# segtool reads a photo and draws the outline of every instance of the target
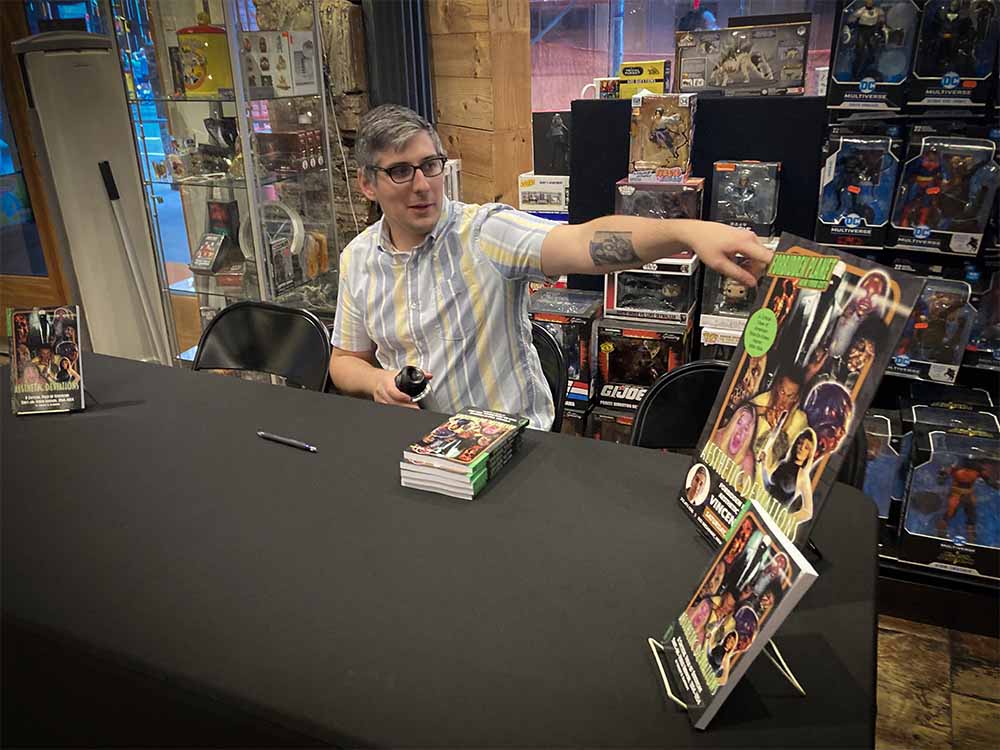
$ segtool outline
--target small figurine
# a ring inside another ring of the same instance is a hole
[[[556,113],[551,117],[550,125],[545,137],[549,141],[551,148],[550,174],[564,174],[568,172],[569,166],[569,130],[564,123],[560,113]]]
[[[864,4],[850,15],[845,24],[844,44],[853,49],[851,70],[852,80],[859,81],[868,75],[879,80],[880,74],[877,66],[880,50],[888,42],[889,34],[885,11],[872,0],[864,0]]]
[[[721,303],[718,309],[722,312],[738,313],[746,311],[749,307],[751,300],[749,287],[733,279],[727,277],[722,279],[721,290]]]
[[[678,158],[679,150],[676,141],[676,135],[669,126],[678,124],[680,120],[680,114],[665,115],[663,107],[657,107],[654,112],[650,131],[649,140],[660,148],[669,150],[673,158]]]
[[[729,214],[728,219],[752,222],[761,221],[760,211],[756,210],[756,203],[757,189],[755,184],[752,180],[748,170],[740,170],[736,182],[727,184],[724,190],[726,201],[724,205],[724,212]]]
[[[984,462],[980,462],[966,457],[950,469],[943,469],[939,472],[938,481],[942,484],[951,480],[945,511],[937,523],[937,530],[942,536],[946,536],[949,524],[960,506],[964,510],[966,524],[966,541],[975,544],[977,516],[975,485],[978,480],[982,480],[994,489],[1000,489],[1000,482],[993,476],[989,466]]]

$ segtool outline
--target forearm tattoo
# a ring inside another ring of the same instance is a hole
[[[590,254],[595,266],[599,267],[606,266],[615,266],[638,262],[639,258],[635,251],[630,232],[596,231],[590,245]]]

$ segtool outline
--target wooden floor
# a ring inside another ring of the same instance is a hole
[[[880,615],[878,638],[878,715],[875,747],[879,750],[996,750],[1000,747],[1000,640]]]

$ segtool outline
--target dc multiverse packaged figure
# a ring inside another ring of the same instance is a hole
[[[631,435],[634,424],[635,412],[618,409],[603,408],[598,406],[594,408],[590,415],[587,431],[587,436],[599,440],[627,445],[630,443]]]
[[[863,492],[875,500],[882,525],[894,530],[898,528],[906,478],[902,457],[903,432],[899,412],[895,410],[869,409],[865,415],[863,424],[866,437],[867,461]]]
[[[912,155],[904,165],[895,198],[888,243],[891,247],[968,255],[977,255],[1000,179],[1000,167],[995,160],[996,144],[990,139],[926,136],[916,143],[912,137],[910,147]]]
[[[907,560],[950,569],[958,569],[993,578],[1000,576],[1000,434],[995,427],[961,425],[945,428],[920,425],[915,432],[900,539],[900,556]]]
[[[584,407],[592,400],[596,387],[596,369],[592,365],[594,321],[599,318],[602,307],[600,293],[556,288],[541,288],[529,298],[529,317],[552,333],[562,350],[567,365],[568,383],[566,406]]]
[[[675,36],[678,64],[678,84],[680,92],[703,92],[710,95],[800,95],[804,93],[810,29],[810,22],[739,27],[715,30],[678,31]]]
[[[665,94],[642,97],[641,104],[633,109],[630,133],[630,169],[628,177],[631,183],[646,182],[665,182],[684,183],[689,174],[694,134],[694,123],[697,101],[697,94]]]
[[[967,282],[950,279],[931,279],[927,282],[907,322],[887,371],[897,374],[947,383],[955,383],[976,312],[969,302],[972,290]]]
[[[908,105],[912,108],[927,110],[958,106],[980,110],[984,109],[990,96],[997,54],[1000,3],[995,0],[927,0],[924,7],[911,78],[908,89]]]
[[[841,17],[836,51],[833,59],[828,95],[828,107],[834,109],[900,111],[905,101],[905,89],[917,36],[919,11],[913,0],[853,0],[846,3]]]
[[[602,383],[597,400],[599,406],[635,410],[650,386],[663,374],[687,362],[691,325],[605,319],[598,322],[597,345],[597,358]]]
[[[615,214],[628,215],[650,218],[674,219],[679,218],[700,219],[701,215],[704,178],[688,178],[684,183],[645,183],[631,184],[626,177],[616,184],[615,205]]]
[[[989,286],[976,303],[977,312],[972,327],[963,365],[992,370],[1000,370],[1000,270],[991,273]]]
[[[683,253],[646,264],[642,268],[611,273],[605,276],[605,314],[609,317],[628,319],[644,319],[686,323],[694,312],[697,296],[699,259],[691,253]]]
[[[711,220],[753,230],[758,236],[769,237],[773,233],[778,205],[780,163],[768,162],[741,161],[737,162],[719,161],[714,164],[711,211]]]
[[[899,127],[889,126],[884,135],[852,135],[850,129],[834,126],[823,151],[824,166],[821,178],[816,240],[826,245],[870,249],[882,249],[886,239],[894,186],[902,150]]]

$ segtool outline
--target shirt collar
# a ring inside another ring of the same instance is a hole
[[[431,245],[445,230],[451,219],[451,207],[452,201],[446,196],[442,196],[442,206],[438,222],[422,243],[416,249]],[[378,241],[377,246],[380,251],[390,254],[410,251],[398,251],[395,247],[390,236],[388,225],[384,217],[378,221]]]

